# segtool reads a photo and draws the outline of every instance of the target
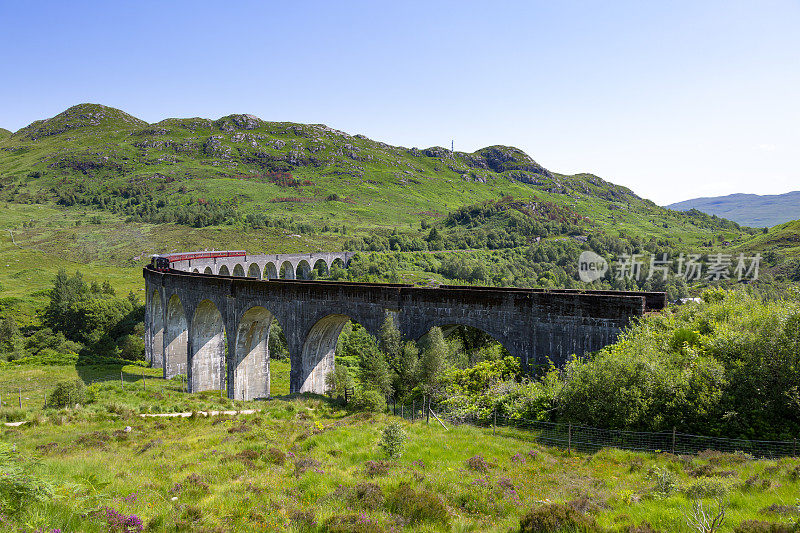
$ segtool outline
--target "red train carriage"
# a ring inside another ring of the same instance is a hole
[[[157,271],[168,271],[171,267],[171,263],[190,260],[219,258],[242,257],[246,256],[246,251],[207,251],[205,252],[193,252],[161,255],[157,254],[151,256],[151,267]]]

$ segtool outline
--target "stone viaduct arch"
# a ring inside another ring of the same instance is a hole
[[[148,268],[144,269],[145,285],[151,300],[146,321],[148,358],[157,364],[158,299],[164,304],[164,373],[167,378],[179,372],[188,373],[190,391],[227,388],[228,398],[249,399],[269,395],[269,329],[278,320],[285,334],[290,356],[290,392],[324,392],[325,377],[333,367],[334,352],[339,333],[348,319],[357,322],[376,335],[386,315],[391,312],[405,338],[418,339],[435,326],[463,325],[478,328],[497,340],[525,365],[545,364],[549,359],[560,365],[572,354],[581,355],[612,343],[631,318],[666,305],[665,293],[515,289],[464,287],[419,288],[408,285],[242,278],[173,271],[159,272]]]
[[[268,262],[265,266],[263,279],[278,279],[278,271],[274,262]]]
[[[308,279],[312,269],[316,269],[318,265],[324,265],[324,269],[330,271],[335,263],[344,269],[355,254],[351,252],[320,252],[318,253],[283,254],[249,254],[232,257],[221,257],[188,259],[172,262],[172,268],[188,272],[200,272],[225,276],[244,277],[260,279],[277,279],[282,269],[284,270],[284,279]],[[190,256],[193,254],[184,254]]]
[[[165,317],[165,329],[164,342],[163,365],[165,372],[164,377],[168,379],[176,375],[186,372],[188,368],[188,325],[185,312],[180,297],[176,294],[172,294],[167,301]]]

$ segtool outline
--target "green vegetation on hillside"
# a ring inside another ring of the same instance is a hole
[[[108,359],[144,360],[144,354],[144,307],[132,291],[127,298],[118,298],[113,288],[109,282],[87,284],[79,271],[70,277],[61,269],[56,276],[52,286],[46,293],[48,300],[47,306],[42,310],[38,325],[27,325],[21,332],[12,308],[4,311],[4,317],[0,323],[0,362],[6,360],[22,364],[56,364],[75,363],[81,355],[83,364]]]
[[[800,360],[800,309],[797,292],[776,302],[743,292],[717,289],[704,292],[702,303],[694,303],[646,316],[626,331],[618,341],[590,357],[574,359],[562,369],[551,369],[535,379],[528,379],[514,358],[487,360],[470,368],[451,371],[442,378],[441,402],[456,415],[489,420],[494,412],[511,419],[543,420],[629,430],[669,431],[676,427],[680,432],[751,439],[791,440],[800,430]]]

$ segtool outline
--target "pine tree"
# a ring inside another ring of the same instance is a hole
[[[363,343],[360,348],[358,356],[358,377],[361,385],[364,390],[370,390],[378,392],[383,395],[387,395],[391,394],[391,385],[389,372],[389,368],[383,353],[379,350],[374,338],[370,336],[370,342]]]

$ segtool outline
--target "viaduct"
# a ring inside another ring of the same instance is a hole
[[[151,265],[144,269],[146,296],[145,339],[147,360],[164,369],[164,378],[186,373],[190,392],[225,389],[229,398],[240,400],[267,397],[271,393],[268,342],[270,328],[277,320],[286,336],[290,358],[290,392],[324,392],[326,375],[332,370],[337,339],[347,320],[357,321],[375,336],[388,313],[393,315],[404,338],[419,339],[436,326],[464,325],[477,328],[492,336],[525,365],[545,364],[549,359],[559,366],[571,355],[595,351],[611,343],[632,318],[665,307],[665,293],[643,292],[556,290],[452,286],[424,288],[401,284],[350,283],[290,279],[303,276],[322,261],[328,269],[336,260],[346,266],[351,253],[259,255],[219,258],[187,259],[173,260],[169,270],[159,271]],[[276,279],[281,270],[287,279]]]

